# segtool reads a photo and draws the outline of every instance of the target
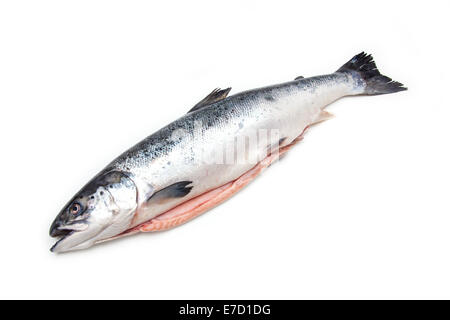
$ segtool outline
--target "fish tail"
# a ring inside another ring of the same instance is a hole
[[[363,90],[362,94],[371,95],[385,94],[408,90],[402,83],[395,81],[388,77],[381,74],[378,69],[371,55],[364,52],[362,52],[355,56],[341,67],[337,72],[346,73],[350,73],[359,77],[359,80],[362,80]]]

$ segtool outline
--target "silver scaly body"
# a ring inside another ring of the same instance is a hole
[[[203,161],[221,154],[227,154],[227,148],[234,148],[236,137],[249,137],[259,130],[277,130],[280,135],[268,136],[268,143],[260,143],[249,151],[255,154],[233,152],[238,156],[253,159],[260,159],[266,154],[267,146],[276,144],[280,138],[286,138],[282,144],[289,144],[302,133],[305,128],[316,121],[325,106],[346,95],[362,93],[363,89],[358,86],[358,82],[350,74],[336,73],[333,74],[298,80],[239,93],[194,112],[189,113],[150,136],[113,161],[108,170],[112,169],[127,172],[136,184],[140,195],[138,210],[138,218],[133,221],[131,227],[155,217],[172,207],[237,178],[252,168],[256,162],[237,159],[232,163],[213,163]],[[162,189],[177,182],[185,180],[192,181],[193,189],[187,196],[166,201],[162,204],[154,203],[146,206],[146,199],[152,191]],[[149,191],[148,185],[153,186]],[[276,140],[270,142],[271,137]]]

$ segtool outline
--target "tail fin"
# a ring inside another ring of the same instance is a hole
[[[402,83],[394,81],[390,78],[381,74],[377,68],[372,56],[363,52],[355,56],[340,68],[337,72],[357,72],[365,84],[364,94],[371,95],[394,93],[395,92],[407,90]]]

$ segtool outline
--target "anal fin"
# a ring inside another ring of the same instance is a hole
[[[325,121],[335,117],[332,113],[328,112],[329,111],[322,110],[319,115],[316,119],[311,125],[314,125]]]

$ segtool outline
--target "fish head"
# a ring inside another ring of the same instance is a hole
[[[115,171],[108,171],[101,173],[95,177],[78,192],[67,204],[56,217],[51,226],[49,232],[51,237],[59,238],[50,250],[53,252],[63,252],[88,248],[97,242],[104,240],[119,234],[128,229],[137,207],[137,188],[132,179],[123,172]]]

